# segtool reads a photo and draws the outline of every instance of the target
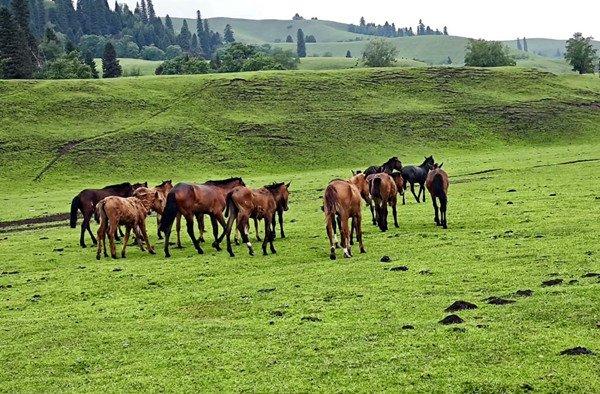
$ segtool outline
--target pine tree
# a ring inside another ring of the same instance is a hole
[[[150,23],[154,22],[156,18],[156,15],[152,1],[153,0],[146,0],[147,8],[147,13],[148,19]]]
[[[304,33],[302,29],[298,29],[297,34],[297,53],[298,57],[302,58],[306,57],[306,49]]]
[[[288,35],[286,39],[286,42],[289,43],[293,43],[293,39],[291,35]]]
[[[366,26],[366,22],[364,17],[361,17],[360,20],[360,27],[364,27],[363,28]]]
[[[191,51],[190,50],[191,40],[191,34],[188,27],[187,21],[188,20],[184,19],[180,33],[178,37],[178,43],[183,50],[187,52]]]
[[[519,51],[523,50],[523,49],[520,38],[517,38],[517,48]]]
[[[449,35],[448,32],[447,26],[444,26],[443,29],[443,35],[447,35],[445,36]]]
[[[167,32],[174,35],[174,28],[170,16],[167,14],[165,18],[165,25]]]
[[[227,24],[225,27],[224,32],[224,41],[227,43],[231,43],[235,42],[234,33],[232,29],[231,25]]]
[[[524,36],[523,41],[523,50],[526,52],[528,52],[528,45],[527,40]]]
[[[346,58],[351,58],[352,56],[351,51],[349,50],[347,50],[346,54]]]
[[[142,22],[147,23],[148,21],[148,11],[147,7],[146,0],[141,0],[140,9],[140,16],[142,20]]]
[[[67,53],[68,54],[77,50],[77,48],[73,43],[72,41],[68,40],[65,45],[65,53]]]
[[[95,61],[92,55],[89,51],[86,51],[83,55],[83,62],[90,67],[92,72],[92,76],[94,79],[98,79],[99,75]]]
[[[122,76],[122,69],[117,58],[116,52],[114,47],[112,43],[107,42],[105,46],[104,52],[102,58],[103,78],[114,78]]]
[[[30,15],[28,7],[26,0],[12,0],[12,8],[14,19],[17,24],[18,28],[24,36],[27,42],[31,55],[35,59],[37,52],[37,43],[35,38],[31,32],[29,25],[29,19]]]
[[[18,79],[31,78],[33,73],[34,66],[30,55],[26,38],[20,30],[18,24],[9,11],[4,7],[0,9],[0,78],[13,79]]]
[[[199,50],[199,43],[196,32],[192,36],[192,37],[190,45],[190,52],[194,54],[198,54]]]

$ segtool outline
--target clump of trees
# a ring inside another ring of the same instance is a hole
[[[467,52],[465,56],[465,65],[475,67],[488,67],[511,66],[515,66],[517,61],[510,55],[509,50],[505,45],[498,41],[488,41],[481,39],[476,40],[471,39],[467,45]]]
[[[368,67],[387,67],[391,66],[396,62],[397,50],[395,46],[392,42],[381,38],[377,38],[370,41],[365,48],[363,55],[364,64]]]
[[[597,60],[598,62],[597,50],[592,45],[593,37],[583,37],[583,34],[578,32],[574,34],[574,36],[567,41],[566,48],[565,59],[569,62],[573,69],[581,74],[593,73]]]
[[[174,75],[197,74],[209,73],[209,66],[206,60],[196,57],[192,57],[188,54],[185,54],[166,61],[159,65],[155,71],[155,75]]]
[[[395,24],[387,21],[382,25],[377,25],[374,23],[367,23],[364,17],[361,17],[359,25],[350,24],[348,27],[348,31],[359,34],[388,37],[408,37],[418,35],[448,35],[448,30],[445,25],[441,31],[438,29],[433,29],[429,26],[424,24],[420,19],[415,32],[412,27],[403,27],[397,28]]]

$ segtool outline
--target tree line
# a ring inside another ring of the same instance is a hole
[[[388,37],[392,38],[395,37],[408,37],[418,35],[418,36],[425,35],[448,35],[448,30],[445,25],[441,31],[438,29],[433,29],[429,26],[424,24],[422,20],[420,20],[415,30],[411,27],[401,27],[397,28],[394,23],[390,24],[387,20],[383,25],[377,25],[371,22],[367,23],[364,17],[360,17],[359,25],[350,24],[348,27],[348,31],[359,34]]]

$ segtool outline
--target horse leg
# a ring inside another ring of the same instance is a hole
[[[355,224],[355,220],[353,216],[352,219],[352,224],[350,228],[350,245],[354,245],[354,240]]]
[[[219,224],[215,215],[210,215],[211,223],[213,230],[213,235],[215,240],[212,245],[217,251],[221,251],[222,250],[220,246],[219,245],[219,230],[218,226]]]
[[[249,239],[248,227],[249,221],[249,216],[239,211],[237,218],[238,231],[240,232],[242,241],[247,245],[250,255],[254,257],[254,252],[251,243]]]
[[[337,214],[336,217],[337,228],[339,229],[340,235],[341,245],[337,240],[337,235],[336,238],[336,248],[340,248],[340,244],[343,248],[343,244],[344,240],[342,236],[342,226],[341,219],[339,214]],[[336,231],[334,225],[334,232]]]
[[[343,244],[344,258],[348,258],[352,257],[351,251],[351,247],[349,241],[349,229],[348,225],[349,217],[346,216],[348,215],[344,215],[344,216],[341,220],[341,229],[340,227],[341,236],[343,240]]]
[[[90,226],[91,218],[87,221],[86,227],[89,234],[92,240],[92,242],[95,246],[97,242],[97,240],[94,235],[92,231]]]
[[[160,230],[161,216],[160,214],[157,214],[156,218],[157,224],[157,236],[159,240],[163,239],[162,234]]]
[[[420,201],[419,197],[415,194],[414,187],[414,182],[410,182],[411,191],[416,200],[417,203],[420,203]]]
[[[262,241],[262,240],[259,233],[259,226],[258,219],[256,218],[254,218],[254,224],[256,236],[256,240],[259,242]],[[267,235],[265,232],[265,237],[266,239]]]
[[[181,231],[181,214],[177,214],[176,221],[176,226],[177,244],[177,248],[181,249],[182,247],[180,235]],[[169,256],[166,257],[170,257],[170,254]]]
[[[227,248],[228,254],[229,252],[230,257],[235,257],[231,244],[231,232],[235,221],[235,217],[233,213],[230,213],[226,226],[226,227],[223,233],[219,239],[220,243],[225,236],[226,236]]]
[[[131,231],[131,226],[127,225],[126,226],[126,231],[123,240],[123,247],[121,255],[122,259],[126,257],[126,250],[128,243]]]
[[[111,223],[109,219],[108,230],[108,234],[110,246],[111,257],[114,259],[118,258],[117,257],[116,252],[115,240],[115,236],[117,231],[117,227],[118,227],[115,223]]]
[[[204,243],[205,241],[204,237],[205,229],[204,215],[202,214],[196,214],[196,218],[198,222],[199,236],[198,240],[200,241],[198,242]]]
[[[381,219],[382,225],[382,231],[384,231],[384,232],[388,230],[388,226],[387,222],[388,218],[388,214],[387,201],[383,201],[382,204],[381,208],[382,212],[382,221]]]
[[[441,223],[440,223],[438,211],[439,209],[437,203],[436,198],[433,194],[431,197],[431,199],[433,204],[434,212],[434,221],[436,225],[436,226],[440,226]]]
[[[353,221],[356,233],[356,237],[359,244],[360,251],[361,255],[362,253],[366,253],[363,242],[361,222],[362,220],[361,213],[359,212],[355,217]]]
[[[373,225],[377,225],[376,216],[376,215],[373,204],[373,200],[369,197],[369,198],[365,200],[370,209],[370,213],[371,211]]]
[[[285,238],[284,226],[283,209],[278,209],[277,213],[278,215],[280,231],[280,234],[282,239]],[[275,236],[275,219],[273,222],[273,236]]]
[[[271,223],[268,219],[266,214],[264,218],[265,228],[265,233],[264,238],[262,244],[263,255],[266,256],[268,255],[267,250],[267,245],[269,241],[271,229]]]
[[[139,226],[140,238],[144,240],[149,253],[153,255],[156,254],[154,248],[150,243],[145,224],[145,221],[142,221]]]
[[[423,200],[421,201],[425,202],[426,200],[425,190],[424,183],[420,183],[420,188],[419,193],[421,193],[422,191],[423,196]]]
[[[276,254],[277,253],[275,248],[274,245],[275,233],[276,233],[274,224],[275,220],[275,214],[273,214],[272,219],[268,226],[270,228],[269,239],[270,250],[272,254]]]
[[[396,228],[400,228],[399,227],[397,216],[397,200],[396,195],[394,195],[391,201],[394,224]]]
[[[201,247],[199,242],[195,237],[194,230],[193,215],[186,215],[185,217],[186,221],[186,225],[188,234],[192,241],[194,246],[199,254],[204,254],[204,252]]]
[[[440,198],[441,206],[442,225],[444,229],[447,229],[447,220],[446,216],[447,208],[447,197],[445,196],[442,198]]]
[[[335,227],[335,214],[328,214],[326,220],[326,230],[329,241],[330,247],[330,260],[336,260],[336,247],[337,241],[335,238],[334,225]]]
[[[102,244],[104,240],[105,225],[104,221],[101,221],[97,234],[98,240],[97,245],[97,249],[96,260],[100,260],[101,256]],[[105,255],[106,253],[106,248],[105,250]]]
[[[85,238],[86,227],[85,222],[85,216],[84,219],[81,225],[80,238],[80,245],[82,248],[86,248],[88,246],[86,246],[84,238]]]

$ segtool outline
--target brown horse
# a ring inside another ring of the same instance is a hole
[[[202,185],[213,187],[216,191],[221,193],[224,199],[228,192],[239,186],[246,186],[241,177],[235,177],[222,180],[209,180]],[[204,214],[198,212],[195,216],[198,223],[199,235],[198,241],[204,243],[204,234],[205,230],[204,219]],[[182,248],[180,235],[181,229],[181,214],[178,214],[176,220],[177,246],[178,248]],[[213,231],[217,224],[213,222]]]
[[[90,221],[95,212],[96,204],[106,197],[111,196],[130,197],[135,190],[140,187],[147,187],[147,182],[132,185],[128,182],[120,184],[107,186],[101,189],[87,189],[83,190],[76,196],[72,200],[70,214],[70,227],[75,229],[77,220],[77,211],[80,210],[83,216],[83,221],[81,226],[80,241],[80,246],[84,248],[86,247],[84,238],[86,229],[88,232],[94,245],[97,243],[96,239],[93,234],[90,227]]]
[[[447,229],[447,221],[446,217],[447,205],[447,194],[449,183],[449,178],[446,172],[442,169],[443,163],[440,165],[435,164],[433,169],[428,173],[425,184],[430,193],[434,209],[434,220],[437,226],[441,226],[445,229]],[[436,199],[437,197],[440,201],[440,209],[437,204]]]
[[[366,175],[360,171],[354,172],[353,170],[353,177],[348,180],[351,183],[355,185],[358,189],[362,198],[369,207],[371,212],[373,224],[375,225],[377,224],[375,216],[374,208],[372,199],[370,193],[369,189],[369,185],[366,179]]]
[[[276,216],[278,216],[280,229],[281,238],[285,238],[284,226],[283,213],[289,209],[288,205],[289,199],[289,189],[291,182],[287,183],[282,182],[280,183],[274,183],[263,187],[271,192],[276,202]],[[258,219],[254,219],[254,223],[257,241],[261,241],[258,226]],[[272,235],[276,237],[276,225],[277,223],[275,215],[272,221]]]
[[[357,239],[360,247],[360,253],[365,253],[362,236],[361,223],[361,196],[360,192],[356,186],[348,181],[340,180],[334,180],[329,183],[324,193],[324,210],[326,222],[326,229],[330,245],[330,259],[336,260],[336,248],[337,242],[334,227],[335,229],[336,216],[339,221],[340,225],[341,242],[345,258],[352,257],[350,241],[350,232],[348,226],[348,220],[352,219],[352,227],[356,232]]]
[[[397,202],[397,189],[396,184],[391,176],[386,173],[379,173],[367,176],[367,180],[369,183],[371,197],[374,199],[377,223],[381,231],[387,231],[388,227],[387,222],[387,217],[388,213],[387,208],[389,204],[392,208],[394,223],[395,227],[399,227],[397,219],[397,210],[396,206]]]
[[[234,221],[237,221],[237,228],[241,235],[242,241],[247,245],[250,255],[254,255],[248,232],[250,218],[257,220],[264,220],[265,224],[265,234],[262,244],[263,255],[267,255],[267,244],[269,244],[271,253],[276,254],[273,242],[275,237],[274,234],[273,223],[277,207],[276,201],[272,192],[268,188],[250,189],[243,186],[237,187],[227,194],[227,205],[228,221],[225,233],[221,236],[220,241],[225,235],[227,238],[227,249],[231,257],[235,257],[231,244],[231,233]]]
[[[152,209],[158,213],[162,213],[164,206],[164,197],[157,191],[143,187],[134,191],[133,196],[126,198],[115,196],[110,196],[105,198],[98,203],[96,209],[101,222],[97,234],[98,238],[97,253],[96,257],[99,261],[102,247],[107,258],[106,245],[106,235],[108,235],[112,259],[117,258],[115,244],[115,239],[117,231],[119,225],[126,225],[126,231],[123,242],[123,248],[121,254],[122,258],[125,258],[127,245],[132,228],[140,242],[140,246],[143,252],[142,240],[145,241],[148,250],[151,254],[155,254],[153,247],[149,242],[145,224],[145,220]]]
[[[162,198],[165,203],[166,203],[166,199],[167,195],[173,187],[172,182],[172,180],[168,180],[164,181],[159,185],[151,189],[158,192]],[[158,229],[160,228],[161,214],[157,213],[157,233],[158,239],[162,239],[162,234]]]
[[[202,214],[206,214],[210,216],[215,240],[212,245],[217,251],[221,250],[219,245],[218,228],[219,223],[225,230],[226,224],[223,213],[226,204],[225,197],[219,188],[212,186],[183,183],[179,183],[171,190],[167,196],[167,200],[160,227],[160,231],[164,233],[165,238],[164,243],[164,247],[165,257],[170,257],[169,246],[169,239],[172,226],[178,214],[181,214],[186,220],[187,231],[198,253],[203,254],[204,252],[194,234],[194,227],[193,220],[195,215]]]
[[[405,204],[405,182],[401,172],[392,172],[394,173],[390,174],[394,181],[396,185],[398,192],[402,197],[402,202],[404,206]]]

